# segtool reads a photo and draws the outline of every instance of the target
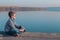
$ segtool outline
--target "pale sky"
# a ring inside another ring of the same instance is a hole
[[[60,0],[0,0],[0,6],[16,6],[29,7],[60,7]]]

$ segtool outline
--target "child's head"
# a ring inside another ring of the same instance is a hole
[[[10,18],[15,19],[16,17],[16,12],[14,11],[9,11],[8,15],[9,15]]]

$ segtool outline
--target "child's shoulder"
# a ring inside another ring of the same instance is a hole
[[[8,18],[7,23],[10,23],[11,21],[11,19],[9,19]]]

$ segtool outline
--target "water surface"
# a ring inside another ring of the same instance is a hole
[[[55,33],[60,32],[60,12],[55,11],[57,12],[45,11],[25,11],[23,12],[22,10],[21,12],[17,12],[16,15],[16,21],[18,25],[23,25],[26,29],[27,32],[47,32],[51,33],[52,32],[57,32]],[[4,29],[5,24],[8,19],[9,19],[8,14],[8,12],[0,12],[0,30],[3,31]]]

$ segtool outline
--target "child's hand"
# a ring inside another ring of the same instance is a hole
[[[20,32],[25,32],[25,30],[26,29],[22,28],[21,27]]]

